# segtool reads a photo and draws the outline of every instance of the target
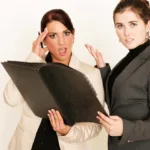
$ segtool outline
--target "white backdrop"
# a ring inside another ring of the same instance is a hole
[[[117,62],[120,59],[126,54],[127,50],[120,44],[118,39],[115,33],[112,16],[113,10],[115,6],[120,0],[112,0],[104,1],[94,0],[90,1],[84,0],[74,0],[76,1],[69,0],[43,0],[39,1],[35,0],[6,0],[2,2],[1,0],[0,11],[0,46],[1,44],[0,53],[0,62],[8,60],[23,60],[31,51],[32,43],[35,39],[40,28],[40,22],[41,18],[45,12],[51,9],[58,8],[64,9],[70,16],[74,25],[76,32],[75,39],[75,43],[73,49],[74,53],[83,61],[89,64],[94,65],[94,61],[84,46],[85,43],[91,44],[100,51],[102,52],[105,60],[110,63],[112,68]],[[7,150],[7,146],[10,139],[12,135],[18,121],[20,112],[18,108],[11,108],[4,103],[2,94],[5,86],[9,78],[7,74],[4,70],[0,64],[0,150]],[[102,143],[100,143],[100,139],[104,137],[100,136],[99,137],[91,141],[89,145],[90,150],[104,150],[102,147]]]

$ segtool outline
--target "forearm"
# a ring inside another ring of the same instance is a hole
[[[100,133],[101,129],[101,125],[100,124],[90,123],[78,123],[73,126],[71,128],[67,135],[64,136],[58,135],[60,139],[61,139],[67,142],[72,143],[77,143],[84,142],[96,136]]]
[[[110,65],[107,63],[105,67],[99,68],[98,68],[100,71],[102,78],[103,84],[105,85],[107,78],[111,70]],[[98,67],[96,66],[95,66],[96,68]]]
[[[18,90],[16,86],[12,80],[10,80],[7,84],[4,90],[3,94],[4,100],[7,104],[11,106],[15,106],[18,105],[24,101],[24,100],[21,94]],[[38,56],[32,52],[26,59],[25,61],[28,62],[46,62],[43,60]]]
[[[121,138],[120,139],[120,144],[123,144],[137,141],[142,140],[146,140],[150,139],[150,120],[141,121],[143,120],[134,121],[124,120],[123,118],[123,134]]]
[[[22,96],[15,85],[11,79],[7,84],[4,90],[3,95],[4,100],[6,103],[7,104],[13,107],[14,106],[19,105],[22,101],[23,103],[23,97]]]

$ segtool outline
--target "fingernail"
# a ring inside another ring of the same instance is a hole
[[[43,30],[48,31],[47,27]]]

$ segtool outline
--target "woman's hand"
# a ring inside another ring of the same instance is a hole
[[[85,44],[86,49],[87,48],[89,52],[94,58],[96,62],[98,68],[102,68],[106,66],[106,65],[103,59],[102,55],[98,50],[94,50],[94,49],[91,45],[87,44]]]
[[[98,112],[98,114],[97,118],[104,127],[107,133],[111,136],[122,136],[123,132],[123,120],[118,116],[110,116],[108,117],[103,114],[100,112]]]
[[[59,111],[52,109],[52,110],[47,111],[49,112],[48,116],[51,124],[53,128],[53,130],[64,136],[65,135],[70,131],[71,127],[67,125],[64,124],[64,121],[60,113],[59,112]]]
[[[46,29],[45,27],[44,32],[41,33],[33,43],[32,50],[35,54],[42,58],[44,58],[45,53],[49,50],[46,48],[42,48],[41,46],[41,42],[43,42],[43,41],[46,36],[48,32],[47,27]]]

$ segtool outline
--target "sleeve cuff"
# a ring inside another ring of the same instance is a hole
[[[46,63],[46,61],[37,55],[33,52],[32,51],[26,59],[27,62],[34,62],[32,61],[36,62],[39,62]]]
[[[130,140],[130,136],[133,131],[134,127],[134,123],[130,121],[126,120],[123,119],[123,134],[120,140],[119,145],[123,145],[122,144],[134,142],[131,138]]]
[[[104,87],[105,86],[106,81],[109,74],[111,70],[110,65],[107,63],[106,62],[106,66],[101,68],[98,68],[96,65],[95,67],[99,69],[101,74],[103,82]]]

